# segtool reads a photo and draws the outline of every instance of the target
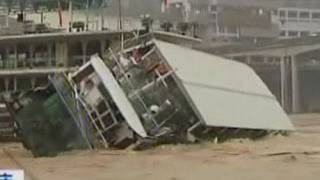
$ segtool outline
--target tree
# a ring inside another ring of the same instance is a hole
[[[170,32],[172,27],[173,27],[173,24],[170,22],[167,21],[163,22],[160,26],[164,31],[169,32]]]
[[[178,22],[177,28],[180,32],[182,35],[186,35],[186,34],[190,27],[190,24],[186,22],[180,22],[179,24]]]
[[[145,28],[146,32],[149,32],[151,27],[152,27],[153,21],[153,20],[149,14],[144,14],[146,15],[142,15],[141,18],[141,22],[143,27]]]

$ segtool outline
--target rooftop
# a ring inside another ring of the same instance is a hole
[[[261,41],[255,44],[253,43],[246,43],[238,42],[221,46],[212,47],[208,47],[208,45],[207,48],[202,47],[198,48],[204,51],[212,53],[221,55],[234,53],[249,52],[250,52],[269,49],[286,48],[301,46],[319,44],[320,42],[320,36],[307,36],[309,37],[305,37],[290,39],[275,40],[267,41]]]
[[[218,0],[218,4],[229,6],[233,6],[237,7],[241,6],[246,7],[261,7],[275,9],[281,7],[288,7],[301,8],[316,9],[320,9],[320,1],[318,0]]]

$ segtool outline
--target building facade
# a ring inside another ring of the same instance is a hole
[[[293,38],[314,35],[316,35],[320,33],[320,9],[297,8],[289,7],[283,7],[277,9],[273,11],[272,16],[272,21],[278,24],[281,32],[280,34],[280,38]]]

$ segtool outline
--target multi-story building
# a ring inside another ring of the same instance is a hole
[[[209,35],[213,38],[226,38],[247,39],[255,41],[259,39],[264,39],[277,38],[280,32],[277,23],[271,22],[271,13],[272,7],[262,6],[258,4],[249,4],[244,1],[234,1],[232,2],[224,0],[207,0],[207,8],[209,20],[207,23],[209,24],[208,29],[207,35]],[[206,0],[202,0],[203,3]]]
[[[320,33],[320,1],[316,0],[270,0],[266,1],[250,0],[213,0],[210,6],[210,9],[213,14],[217,14],[217,36],[235,36],[246,37],[244,36],[253,37],[255,36],[260,37],[268,37],[291,38],[306,36],[315,35]],[[228,28],[232,25],[236,25],[238,27],[238,31],[233,33],[228,32]],[[225,17],[239,23],[237,24],[230,24]],[[227,31],[223,28],[220,26],[227,26]],[[219,31],[220,28],[223,32]]]
[[[316,34],[320,31],[320,0],[270,0],[266,1],[256,0],[164,0],[122,0],[122,8],[123,22],[125,27],[129,26],[138,27],[140,15],[149,14],[155,20],[154,25],[159,28],[162,22],[168,21],[174,24],[186,21],[191,23],[198,22],[198,35],[206,39],[217,38],[225,38],[248,39],[255,41],[260,39],[285,38],[306,36]],[[118,5],[118,1],[109,1],[108,5],[100,11],[96,9],[90,10],[89,17],[90,29],[103,29],[100,27],[106,27],[114,30],[117,26],[119,10]],[[51,22],[51,26],[55,27],[59,25],[59,20],[56,12],[45,14],[45,19]],[[72,20],[77,21],[86,21],[86,15],[85,11],[76,11]],[[63,15],[63,28],[68,28],[70,19],[69,13],[65,12]],[[27,15],[34,20],[40,20],[39,14],[31,15]],[[163,8],[164,2],[167,2],[167,7]],[[105,16],[104,20],[100,20],[102,15]]]
[[[277,9],[273,11],[272,18],[273,22],[279,23],[279,27],[281,31],[280,36],[280,38],[290,38],[307,36],[319,34],[320,32],[320,1],[318,4],[318,8],[315,6],[311,8],[289,7],[282,7]]]

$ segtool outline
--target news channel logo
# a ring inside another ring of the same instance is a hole
[[[24,171],[22,170],[0,170],[0,180],[24,180]]]

